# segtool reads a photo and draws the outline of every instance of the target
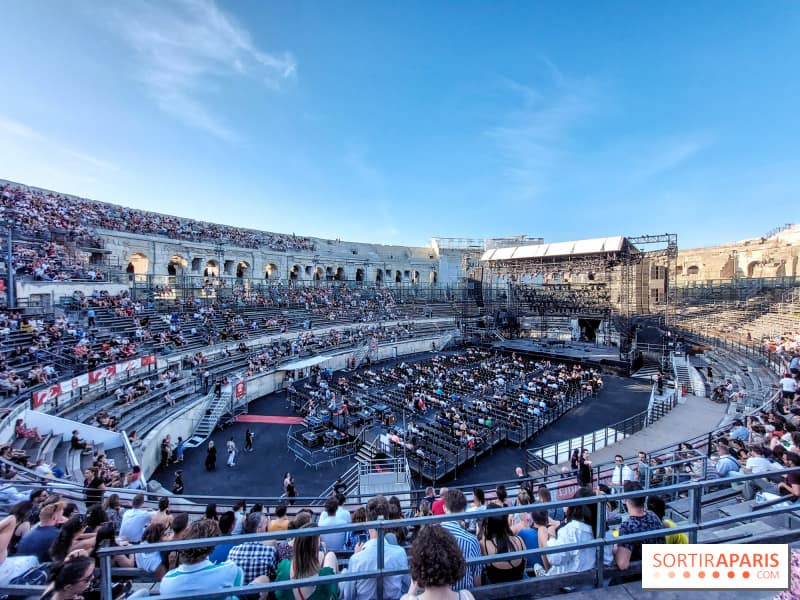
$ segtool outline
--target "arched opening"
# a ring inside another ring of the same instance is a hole
[[[149,271],[149,260],[147,256],[142,253],[135,253],[129,256],[129,266],[133,265],[133,271],[128,273],[133,273],[137,279],[144,278]]]
[[[699,267],[696,265],[692,265],[687,268],[687,275],[690,276],[697,276],[699,273]]]
[[[191,266],[191,271],[194,273],[198,273],[201,271],[202,267],[202,258],[197,258],[197,257],[192,259]]]
[[[250,264],[245,261],[240,261],[237,266],[236,271],[236,277],[240,279],[249,277]]]
[[[379,269],[376,272],[376,276],[375,281],[378,282],[383,282],[383,270]]]
[[[167,267],[167,274],[172,277],[176,277],[177,271],[175,264],[171,263],[169,263]]]
[[[341,281],[345,279],[345,271],[343,267],[338,267],[335,274],[334,279],[338,281]]]
[[[431,284],[433,284],[437,283],[438,276],[436,271],[432,271],[430,274],[429,280]]]
[[[334,272],[333,267],[328,266],[330,267],[326,267],[325,271],[325,275],[327,280],[332,280],[334,277]]]
[[[364,280],[364,269],[360,268],[357,268],[355,276],[355,280],[358,282],[363,282]]]
[[[751,261],[747,266],[747,277],[751,277],[751,278],[756,276],[756,271],[760,266],[760,262],[758,261]]]
[[[216,277],[220,275],[219,265],[217,261],[213,259],[209,259],[206,263],[203,275],[208,276]]]
[[[293,265],[290,271],[289,275],[289,279],[291,280],[295,280],[299,279],[300,274],[303,268],[298,265]]]
[[[776,268],[775,275],[777,277],[785,277],[786,275],[786,264],[787,263],[783,262]]]
[[[315,281],[319,281],[323,279],[323,268],[321,267],[317,267],[314,272],[313,278]]]
[[[681,276],[683,273],[683,267],[681,266],[677,266],[676,269],[676,274],[677,276]]]
[[[223,275],[228,276],[232,276],[235,274],[235,270],[236,262],[233,260],[225,260],[223,266]]]
[[[395,283],[401,283],[402,281],[402,275],[401,271],[397,270],[395,273],[395,277],[394,279]]]
[[[265,268],[265,279],[279,279],[278,266],[273,263],[269,263]]]
[[[310,266],[306,266],[305,268],[305,272],[306,276],[310,278],[312,274],[312,267]]]
[[[420,275],[419,271],[413,271],[412,278],[412,283],[417,284],[419,283],[420,279]]]

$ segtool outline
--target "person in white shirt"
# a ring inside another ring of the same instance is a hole
[[[336,496],[331,496],[326,499],[323,512],[320,514],[318,523],[319,527],[324,527],[349,524],[350,520],[345,518],[339,511],[339,504]],[[326,533],[320,534],[320,539],[327,547],[328,551],[340,552],[344,549],[346,532],[337,532],[335,533]]]
[[[120,526],[120,536],[132,543],[140,543],[142,539],[144,531],[149,525],[153,517],[153,511],[148,509],[142,508],[145,499],[144,495],[140,493],[135,496],[132,502],[132,507],[124,512]]]
[[[789,400],[793,399],[797,392],[797,380],[792,377],[789,373],[784,373],[782,378],[780,382],[782,393],[783,398]]]
[[[34,471],[38,476],[49,478],[56,478],[50,465],[46,464],[43,458],[37,459],[36,465]]]
[[[633,472],[631,468],[624,464],[624,458],[618,454],[615,457],[615,466],[612,473],[610,486],[614,492],[622,492],[625,482],[632,481],[633,479]]]
[[[548,548],[591,541],[594,537],[592,526],[592,514],[588,505],[573,507],[564,507],[566,523],[555,532],[555,526],[548,527]],[[543,565],[547,575],[556,575],[586,571],[595,568],[595,551],[592,547],[582,549],[541,555]],[[535,567],[538,575],[546,574]],[[578,498],[581,491],[579,490],[573,498]]]

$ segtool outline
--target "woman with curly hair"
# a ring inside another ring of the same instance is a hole
[[[205,593],[231,587],[237,587],[243,585],[243,570],[232,562],[212,563],[208,558],[214,549],[214,545],[201,547],[187,548],[179,552],[180,565],[166,573],[160,583],[160,595],[172,595],[198,593]],[[192,523],[189,527],[188,533],[184,539],[189,540],[196,540],[215,537],[219,537],[221,533],[217,521],[206,519],[201,519]]]
[[[462,553],[453,537],[439,525],[422,526],[411,547],[408,559],[412,581],[409,591],[400,600],[430,600],[434,599],[455,600],[474,600],[473,595],[467,590],[452,591],[451,586],[459,582],[466,574],[466,563]],[[419,594],[420,589],[425,590]]]

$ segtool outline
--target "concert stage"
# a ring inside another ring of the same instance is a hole
[[[492,343],[493,347],[504,351],[525,353],[554,360],[578,361],[585,364],[609,368],[619,371],[621,375],[627,375],[631,366],[627,361],[620,359],[618,347],[590,343],[549,339],[514,339]]]

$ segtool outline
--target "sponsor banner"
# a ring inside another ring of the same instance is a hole
[[[238,381],[235,386],[235,398],[240,399],[244,397],[246,392],[246,383],[243,381]]]
[[[47,401],[57,398],[62,394],[62,388],[60,383],[57,383],[42,391],[37,392],[33,394],[33,407],[34,409],[40,406]]]
[[[155,354],[104,367],[94,371],[74,377],[51,386],[46,390],[33,393],[32,406],[35,410],[46,402],[55,399],[64,394],[97,382],[103,379],[110,379],[120,374],[156,364],[157,358]]]
[[[788,544],[697,544],[691,545],[643,544],[642,549],[642,588],[647,589],[717,589],[740,590],[754,589],[769,590],[788,590],[790,579],[790,550]]]

